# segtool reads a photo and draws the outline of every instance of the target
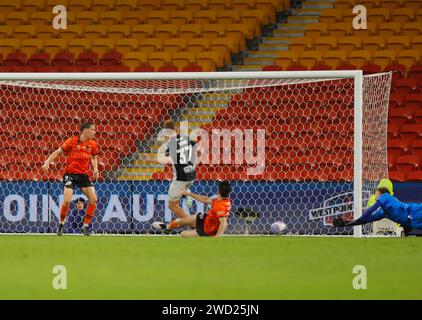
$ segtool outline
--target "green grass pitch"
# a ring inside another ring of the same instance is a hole
[[[233,237],[184,239],[176,237],[93,237],[65,236],[61,238],[46,236],[0,236],[0,299],[199,299],[422,299],[422,239],[415,238],[371,239],[300,237]],[[65,265],[68,273],[68,290],[53,290],[52,283],[54,275],[52,271],[55,265]],[[367,269],[367,290],[354,290],[352,284],[355,275],[351,272],[355,265],[364,265]]]

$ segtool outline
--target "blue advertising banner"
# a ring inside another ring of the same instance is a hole
[[[288,232],[295,234],[331,234],[339,231],[327,225],[322,217],[350,211],[349,202],[353,201],[351,192],[352,183],[316,182],[299,183],[261,182],[237,182],[233,185],[233,208],[229,223],[228,233],[269,233],[271,224],[280,220],[286,223]],[[125,182],[94,183],[99,201],[92,227],[95,233],[110,233],[133,234],[154,232],[151,222],[158,221],[170,222],[173,217],[168,207],[167,191],[169,186],[169,181],[151,181]],[[61,190],[56,183],[46,182],[1,182],[0,193],[0,233],[50,233],[56,230],[62,198]],[[422,202],[422,183],[406,183],[404,184],[395,184],[395,195],[404,202]],[[218,181],[200,181],[195,183],[191,189],[193,192],[212,196],[217,192]],[[233,214],[239,208],[248,208],[257,213],[259,217],[249,225],[243,220]],[[83,216],[74,209],[73,205],[69,218],[68,233],[79,227]],[[189,210],[184,201],[184,206],[191,214],[204,212],[208,209],[202,204],[195,201]],[[77,191],[74,198],[79,197],[81,193]]]

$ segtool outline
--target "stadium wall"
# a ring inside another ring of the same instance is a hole
[[[309,233],[332,234],[334,229],[329,226],[330,218],[325,217],[310,219],[310,210],[339,204],[346,212],[351,199],[353,187],[351,183],[318,182],[306,183],[267,182],[236,182],[232,195],[234,212],[239,208],[249,208],[261,216],[249,227],[249,233],[269,233],[271,223],[281,219],[287,224],[289,232],[303,234]],[[170,221],[172,216],[167,206],[168,181],[139,181],[135,182],[104,182],[95,184],[99,200],[96,216],[93,222],[94,233],[142,233],[153,232],[152,222],[157,220]],[[0,197],[0,233],[28,233],[50,233],[56,230],[62,196],[56,182],[2,182]],[[422,183],[397,183],[395,187],[395,195],[404,202],[422,202]],[[192,191],[207,194],[214,194],[217,190],[217,181],[199,181],[192,187]],[[247,227],[245,222],[232,213],[230,220],[229,233],[245,233]],[[194,202],[190,212],[200,213],[207,210],[204,205]],[[77,225],[77,221],[66,227],[71,234]],[[74,221],[83,219],[80,215],[69,218]],[[334,198],[336,200],[326,204]]]

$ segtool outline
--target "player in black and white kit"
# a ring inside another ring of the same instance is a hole
[[[168,141],[165,146],[165,154],[161,155],[159,154],[157,159],[148,158],[148,160],[165,164],[171,163],[173,167],[173,180],[168,191],[169,205],[169,209],[173,211],[178,218],[189,216],[180,205],[180,200],[183,196],[181,192],[183,190],[187,190],[193,183],[196,178],[196,161],[199,156],[199,150],[195,142],[190,140],[188,136],[181,136],[176,130],[176,123],[172,120],[167,120],[164,125],[164,129],[171,130],[172,133]]]

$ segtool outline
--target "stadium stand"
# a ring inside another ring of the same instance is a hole
[[[399,181],[420,179],[422,160],[420,143],[422,131],[421,113],[422,105],[422,22],[422,6],[420,1],[409,0],[361,1],[368,9],[369,21],[367,30],[354,30],[351,26],[353,0],[319,1],[302,1],[301,6],[290,9],[290,1],[280,0],[139,0],[64,0],[60,3],[69,7],[68,30],[54,30],[49,26],[54,16],[51,12],[57,1],[26,0],[22,1],[0,1],[0,71],[5,72],[68,72],[129,71],[146,72],[239,70],[311,70],[362,69],[367,73],[394,71],[390,103],[388,159],[391,163],[391,176]],[[269,160],[272,166],[261,178],[280,179],[297,175],[291,170],[287,170],[274,157]],[[237,168],[222,168],[200,169],[200,177],[206,177],[219,172],[232,172],[234,177],[245,178]],[[23,118],[2,108],[1,112],[9,116],[11,124]],[[232,104],[239,101],[235,96],[225,111],[233,119]],[[219,121],[224,114],[219,113],[209,126],[223,125]],[[314,177],[296,177],[299,179],[325,177],[321,170],[315,170]],[[119,163],[106,163],[106,168],[115,168]],[[168,173],[156,173],[153,177],[167,177]],[[29,101],[25,108],[28,113],[32,112]],[[406,168],[406,172],[397,172],[398,168]],[[107,130],[99,133],[104,139]],[[127,140],[134,146],[135,138]],[[17,106],[16,100],[6,100]],[[6,146],[20,151],[18,146]],[[71,112],[64,119],[72,119]]]

